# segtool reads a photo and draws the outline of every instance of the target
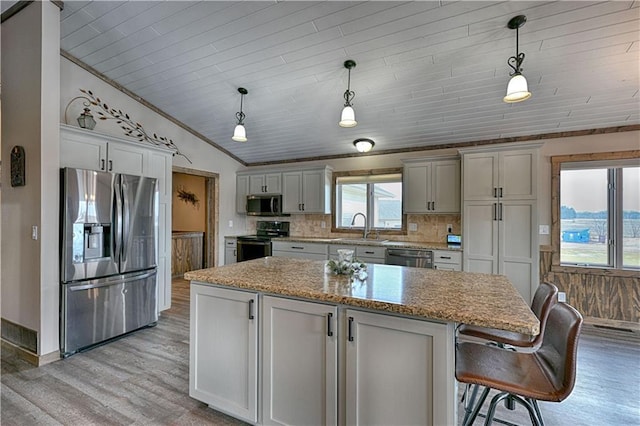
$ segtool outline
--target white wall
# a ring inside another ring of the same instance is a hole
[[[217,251],[219,264],[224,264],[224,235],[233,234],[242,234],[245,229],[245,217],[235,214],[235,172],[243,167],[240,163],[151,110],[65,58],[61,58],[60,91],[60,122],[65,122],[64,111],[70,100],[82,94],[79,89],[90,90],[106,104],[129,114],[134,121],[141,123],[147,131],[172,139],[178,147],[194,164],[190,164],[185,158],[178,156],[173,156],[173,165],[203,171],[218,173],[220,177],[219,212],[219,221],[220,225]],[[126,136],[114,120],[97,120],[96,131],[121,137]],[[81,101],[74,101],[69,109],[68,116],[69,124],[78,126],[76,119],[81,111],[82,105]],[[228,228],[228,222],[233,220],[234,228]]]
[[[2,318],[39,333],[37,354],[46,354],[58,350],[58,313],[59,299],[58,264],[58,157],[59,149],[58,120],[55,112],[58,104],[59,76],[59,8],[48,2],[34,2],[2,24],[2,85],[3,89],[2,140],[2,158],[9,162],[11,148],[16,145],[24,146],[26,161],[26,186],[10,187],[10,168],[8,164],[2,170],[3,193],[2,198]],[[39,228],[38,241],[31,238],[32,225]]]

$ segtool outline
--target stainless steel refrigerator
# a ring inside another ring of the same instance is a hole
[[[110,339],[157,322],[157,204],[156,179],[146,177],[69,168],[64,168],[61,173],[62,191],[61,208],[61,285],[60,348],[63,357]]]

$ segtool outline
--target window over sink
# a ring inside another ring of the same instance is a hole
[[[334,181],[333,190],[334,200],[332,213],[333,219],[333,231],[367,231],[376,233],[405,233],[405,223],[402,205],[402,169],[386,169],[381,171],[334,172]]]

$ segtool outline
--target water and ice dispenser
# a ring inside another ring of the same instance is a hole
[[[74,226],[73,249],[73,257],[74,263],[83,263],[88,261],[111,257],[111,251],[110,236],[111,224],[89,223],[76,223]]]

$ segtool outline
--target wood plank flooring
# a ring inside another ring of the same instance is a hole
[[[172,308],[162,314],[157,326],[137,332],[108,344],[54,363],[37,368],[20,359],[8,344],[2,344],[0,419],[2,425],[239,425],[244,423],[217,412],[188,396],[189,318],[189,301],[188,282],[177,278],[173,283]],[[621,426],[640,425],[640,345],[583,333],[579,346],[577,383],[572,395],[562,403],[540,403],[546,425],[604,425]],[[496,416],[513,424],[529,425],[530,421],[525,410],[518,406],[512,413],[501,406]]]

